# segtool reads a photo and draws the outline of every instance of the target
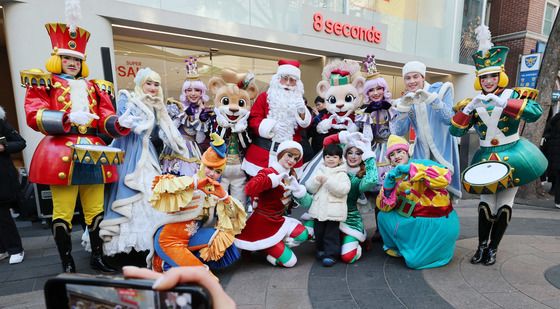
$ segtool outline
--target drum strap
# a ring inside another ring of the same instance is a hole
[[[487,131],[486,135],[485,140],[490,140],[495,138],[500,139],[506,136],[498,129],[498,124],[502,115],[503,109],[499,107],[495,107],[492,111],[491,115],[489,115],[485,107],[479,107],[475,109],[477,110],[479,116],[484,123],[487,127]]]

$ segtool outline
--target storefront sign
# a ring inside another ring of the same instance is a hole
[[[141,61],[132,61],[127,60],[125,64],[126,65],[119,65],[116,67],[117,73],[119,77],[130,77],[134,78],[139,69],[143,66]]]
[[[313,16],[313,29],[317,32],[323,31],[328,34],[333,34],[337,36],[342,36],[358,40],[365,41],[377,44],[381,43],[382,37],[382,33],[373,26],[368,29],[360,26],[352,25],[347,23],[337,22],[330,19],[325,19],[322,13],[316,12]]]
[[[300,32],[304,35],[319,37],[331,40],[344,41],[344,42],[358,44],[370,47],[385,49],[386,47],[387,25],[368,20],[317,8],[316,7],[304,6],[301,13]]]
[[[535,53],[537,54],[522,55],[521,61],[518,86],[525,87],[535,88],[539,72],[541,59],[541,53]]]

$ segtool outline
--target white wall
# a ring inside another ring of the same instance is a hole
[[[34,131],[26,125],[24,106],[25,89],[20,86],[20,79],[19,72],[26,69],[37,68],[45,70],[45,62],[49,57],[52,50],[50,40],[44,25],[51,22],[64,22],[64,0],[29,0],[18,2],[11,2],[3,5],[5,19],[4,23],[6,36],[8,54],[13,85],[20,133],[27,142],[27,146],[23,152],[25,164],[28,168],[35,148],[44,135]],[[100,51],[100,47],[108,47],[113,49],[113,37],[111,25],[107,20],[96,15],[86,13],[92,11],[90,5],[95,5],[95,1],[82,1],[82,11],[83,21],[77,25],[87,30],[95,29],[92,33],[86,50],[87,60],[90,70],[90,78],[103,78]]]

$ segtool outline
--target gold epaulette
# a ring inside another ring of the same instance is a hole
[[[91,80],[91,82],[95,83],[99,88],[100,90],[105,92],[111,96],[112,97],[114,97],[115,92],[114,85],[112,82],[100,79]]]
[[[176,105],[180,112],[183,112],[183,104],[179,101],[172,97],[168,98],[166,101],[167,106],[168,105],[172,105],[172,104]]]
[[[526,87],[516,87],[512,89],[519,95],[518,99],[527,99],[536,100],[537,96],[538,96],[539,92],[537,89]]]
[[[460,101],[454,106],[453,107],[454,112],[460,111],[461,110],[467,105],[471,102],[472,99],[471,98],[467,98]]]
[[[49,72],[45,72],[40,69],[32,69],[20,71],[21,85],[23,87],[46,87],[48,90],[52,85],[52,74]]]

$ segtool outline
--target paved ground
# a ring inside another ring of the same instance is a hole
[[[298,259],[297,267],[290,269],[269,266],[262,254],[246,254],[238,264],[227,270],[217,273],[227,291],[242,308],[560,308],[560,212],[550,200],[536,202],[519,200],[514,208],[512,221],[500,246],[497,263],[493,266],[471,265],[469,261],[477,242],[476,200],[464,200],[455,206],[461,221],[461,232],[453,261],[445,267],[421,271],[407,269],[402,260],[386,256],[377,244],[356,263],[351,265],[337,264],[331,268],[323,268],[314,258],[312,242],[305,244],[295,249]],[[40,224],[18,222],[26,251],[26,260],[20,265],[10,265],[5,261],[0,262],[0,308],[44,308],[42,286],[47,279],[58,274],[60,266],[54,243],[48,230],[43,229]],[[74,255],[79,271],[88,272],[88,256],[79,245],[79,233],[73,233]],[[365,211],[366,226],[373,228],[372,212]]]

